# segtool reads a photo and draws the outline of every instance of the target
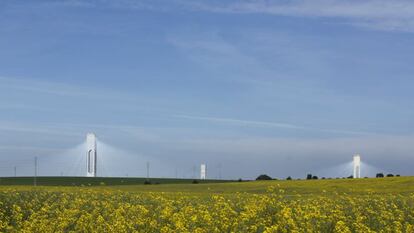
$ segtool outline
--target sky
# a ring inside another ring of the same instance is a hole
[[[309,173],[330,177],[347,176],[353,173],[348,168],[354,154],[359,153],[363,162],[362,175],[373,176],[377,171],[413,176],[414,136],[414,91],[414,65],[414,2],[402,0],[242,0],[238,1],[164,0],[118,0],[16,1],[0,0],[0,175],[4,176],[19,175],[33,175],[33,157],[39,157],[39,175],[83,175],[86,169],[84,144],[86,133],[93,132],[97,134],[99,159],[98,176],[146,176],[146,162],[150,162],[150,176],[191,178],[198,176],[200,163],[206,163],[208,178],[238,179],[253,179],[262,173],[282,179],[288,176],[303,178]]]

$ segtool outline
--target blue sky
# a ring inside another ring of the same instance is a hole
[[[0,175],[10,175],[16,165],[21,175],[31,174],[31,162],[34,155],[39,157],[42,175],[75,174],[69,167],[83,166],[81,146],[87,132],[96,132],[104,149],[101,160],[107,168],[101,175],[124,176],[144,176],[146,160],[151,162],[153,176],[192,177],[194,167],[207,162],[210,177],[217,178],[220,172],[224,178],[252,178],[262,173],[282,178],[288,176],[304,177],[308,173],[322,174],[325,169],[349,162],[354,153],[361,153],[363,161],[379,170],[411,175],[414,134],[413,72],[414,46],[414,3],[408,1],[356,0],[232,1],[127,1],[73,1],[0,1]]]

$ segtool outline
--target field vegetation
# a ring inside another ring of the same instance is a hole
[[[52,177],[41,177],[36,177],[36,183],[41,186],[83,186],[122,185],[139,185],[144,184],[149,181],[149,184],[189,184],[193,183],[193,179],[164,178],[152,178],[148,180],[147,178],[140,178],[118,177]],[[35,177],[0,177],[0,185],[33,185]],[[198,183],[216,183],[229,182],[228,180],[199,180]]]
[[[225,183],[183,184],[94,186],[90,187],[25,186],[5,185],[0,187],[0,232],[414,232],[414,178],[408,177],[395,178],[351,179],[284,181],[260,181]]]

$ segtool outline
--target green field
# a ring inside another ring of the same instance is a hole
[[[256,181],[214,183],[212,179],[205,183],[191,184],[192,180],[161,179],[159,185],[142,185],[143,179],[135,178],[136,183],[121,180],[126,178],[92,178],[45,177],[40,186],[24,185],[22,178],[16,179],[7,178],[0,187],[0,232],[178,232],[287,232],[414,232],[414,177],[356,179]],[[78,180],[79,184],[88,181],[92,185],[61,185]]]
[[[107,185],[111,186],[116,185],[143,185],[145,181],[149,180],[151,184],[189,184],[193,183],[194,179],[186,179],[164,178],[138,178],[116,177],[62,177],[37,177],[36,180],[37,185],[42,186],[98,186]],[[0,180],[0,186],[5,185],[25,185],[30,186],[34,184],[34,177],[2,177]],[[227,180],[214,180],[210,179],[208,180],[197,180],[198,183],[214,183],[231,182]]]
[[[299,194],[304,195],[309,194],[338,193],[356,194],[379,193],[401,194],[414,193],[414,177],[397,177],[395,178],[381,178],[359,179],[343,179],[321,180],[288,180],[258,181],[234,182],[199,184],[173,184],[145,186],[114,186],[108,188],[126,191],[139,191],[162,192],[176,192],[217,194],[248,193],[253,193],[257,194],[266,193],[269,187],[277,187],[277,189],[283,189],[287,195],[294,195]]]
[[[221,193],[225,193],[229,194],[234,193],[265,193],[270,186],[276,186],[286,192],[286,194],[300,194],[337,193],[357,194],[378,193],[388,193],[395,194],[414,193],[414,177],[373,178],[355,179],[336,179],[314,180],[283,180],[261,181],[245,181],[241,182],[226,180],[197,180],[198,184],[193,184],[194,179],[180,179],[150,178],[152,185],[144,185],[146,178],[108,178],[100,177],[96,178],[86,177],[37,177],[38,189],[45,189],[64,186],[70,189],[71,186],[80,186],[84,188],[103,189],[127,191],[128,192],[167,192],[204,193],[208,194]],[[0,187],[4,188],[13,187],[23,189],[33,189],[33,177],[9,177],[7,178],[0,178]]]

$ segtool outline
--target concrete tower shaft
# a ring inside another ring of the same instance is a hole
[[[87,177],[96,177],[97,173],[97,145],[96,138],[95,134],[91,133],[88,133],[86,138],[87,160]]]
[[[353,161],[353,178],[361,178],[361,174],[360,172],[361,166],[361,162],[360,155],[356,154],[355,156],[354,154]]]
[[[200,169],[200,179],[204,180],[205,178],[206,180],[206,166],[205,164],[201,164]]]

